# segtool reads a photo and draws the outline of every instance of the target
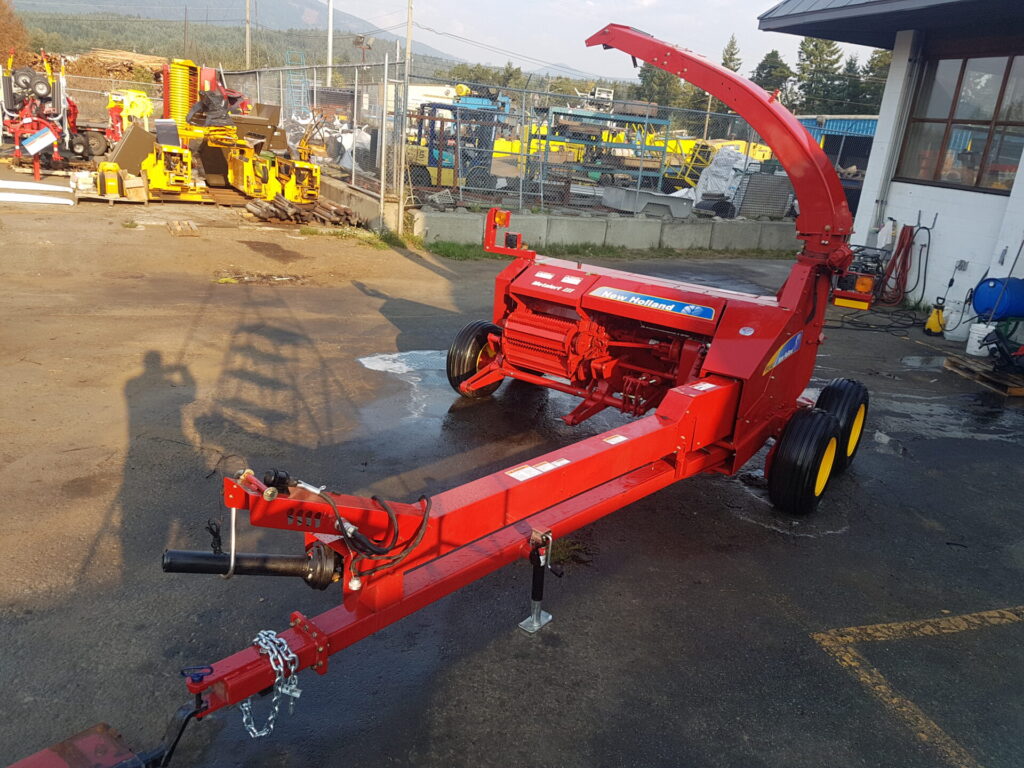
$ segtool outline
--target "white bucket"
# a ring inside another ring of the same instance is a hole
[[[982,340],[997,328],[995,324],[985,323],[976,323],[970,326],[967,342],[965,350],[966,354],[972,356],[988,356],[988,348],[982,344]]]
[[[965,342],[968,338],[973,312],[971,306],[965,307],[965,301],[951,299],[946,302],[943,315],[944,319],[944,328],[943,335],[945,339],[952,341]]]

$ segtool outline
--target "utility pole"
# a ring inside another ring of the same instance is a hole
[[[326,86],[330,88],[332,84],[333,62],[333,45],[334,23],[334,0],[328,0],[327,4],[328,8],[327,52],[327,60],[328,68],[326,78]]]
[[[251,0],[246,0],[245,5],[245,65],[246,69],[251,69]]]
[[[408,125],[408,101],[412,55],[413,0],[408,0],[407,9],[406,40],[404,75],[404,92],[402,100],[402,116],[395,115],[396,120],[400,126],[400,138],[399,167],[395,170],[398,177],[398,210],[397,235],[402,236],[404,228],[405,198],[405,180],[407,168],[406,156]],[[385,94],[388,86],[385,82]]]
[[[184,18],[183,41],[183,53],[187,58],[188,44],[188,7],[186,4],[184,7]]]

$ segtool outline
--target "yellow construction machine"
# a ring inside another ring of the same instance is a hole
[[[205,190],[205,186],[198,183],[193,177],[193,165],[191,150],[175,145],[158,143],[142,162],[141,168],[151,200],[163,200],[172,197],[184,202],[202,202],[210,199]]]
[[[299,204],[317,202],[320,190],[320,167],[309,161],[308,139],[304,136],[297,153],[301,159],[293,160],[263,149],[275,129],[270,124],[261,137],[240,136],[235,121],[242,121],[251,108],[243,95],[224,87],[215,69],[197,66],[193,61],[177,59],[164,67],[164,118],[172,129],[177,126],[177,143],[158,142],[141,166],[146,173],[151,199],[165,199],[171,196],[187,201],[210,200],[206,187],[192,179],[193,159],[188,144],[200,141],[199,154],[207,184],[212,187],[232,187],[247,197],[270,200],[281,194],[289,202]]]

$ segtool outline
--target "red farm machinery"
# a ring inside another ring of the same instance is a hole
[[[813,402],[803,396],[815,366],[827,304],[868,307],[872,287],[849,273],[851,218],[839,180],[822,150],[774,95],[706,59],[623,25],[608,25],[586,43],[620,50],[704,88],[749,121],[789,173],[799,202],[798,235],[804,244],[783,286],[775,296],[757,296],[638,275],[540,256],[524,246],[506,211],[491,210],[486,221],[485,249],[511,258],[497,279],[492,318],[467,324],[452,342],[446,368],[451,385],[464,397],[485,397],[509,377],[577,396],[581,403],[563,419],[576,425],[606,407],[637,417],[624,425],[436,495],[409,503],[335,493],[275,469],[258,478],[251,470],[223,480],[223,500],[230,513],[229,551],[166,551],[163,562],[165,571],[214,574],[296,576],[314,588],[339,590],[342,603],[313,618],[294,611],[284,632],[262,631],[250,646],[213,664],[183,670],[191,701],[180,709],[161,747],[134,757],[101,725],[65,742],[87,750],[102,742],[112,757],[94,765],[166,765],[186,723],[238,704],[251,736],[268,734],[281,701],[297,695],[299,671],[328,672],[333,654],[511,562],[525,558],[533,564],[532,614],[519,626],[535,632],[550,619],[540,605],[552,541],[675,482],[703,473],[734,475],[771,440],[766,469],[770,498],[786,514],[812,513],[831,481],[855,457],[869,404],[866,387],[849,379],[832,380]],[[295,532],[303,537],[303,550],[290,556],[235,552],[235,520],[244,511],[253,525]],[[271,696],[271,720],[260,729],[254,724],[250,698],[262,693]],[[64,767],[60,749],[51,748],[16,765]]]

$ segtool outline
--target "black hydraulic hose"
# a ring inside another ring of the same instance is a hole
[[[341,516],[336,504],[333,499],[322,491],[317,491],[318,494],[331,508],[336,520],[336,528],[350,546],[361,554],[386,555],[389,550],[374,543],[371,539],[360,532],[356,527]]]
[[[918,234],[923,231],[927,236],[927,241],[919,245],[918,257],[916,266],[915,283],[910,287],[905,289],[904,295],[909,296],[917,289],[920,284],[922,291],[926,288],[927,282],[928,261],[930,257],[931,237],[931,228],[928,227],[918,226],[914,231],[911,241],[911,252],[914,245],[918,245],[917,240]]]
[[[386,548],[388,552],[394,549],[397,543],[399,535],[399,528],[397,516],[386,500],[375,495],[370,498],[385,510],[389,518],[390,525],[392,529],[392,534],[391,539]]]
[[[364,559],[369,559],[364,556],[357,556],[354,560],[351,568],[353,576],[362,577],[396,566],[401,562],[419,546],[427,529],[432,505],[431,499],[426,496],[421,496],[418,501],[423,505],[423,516],[414,537],[404,545],[402,552],[387,558],[372,558],[387,561],[365,571],[358,570],[356,565]]]

